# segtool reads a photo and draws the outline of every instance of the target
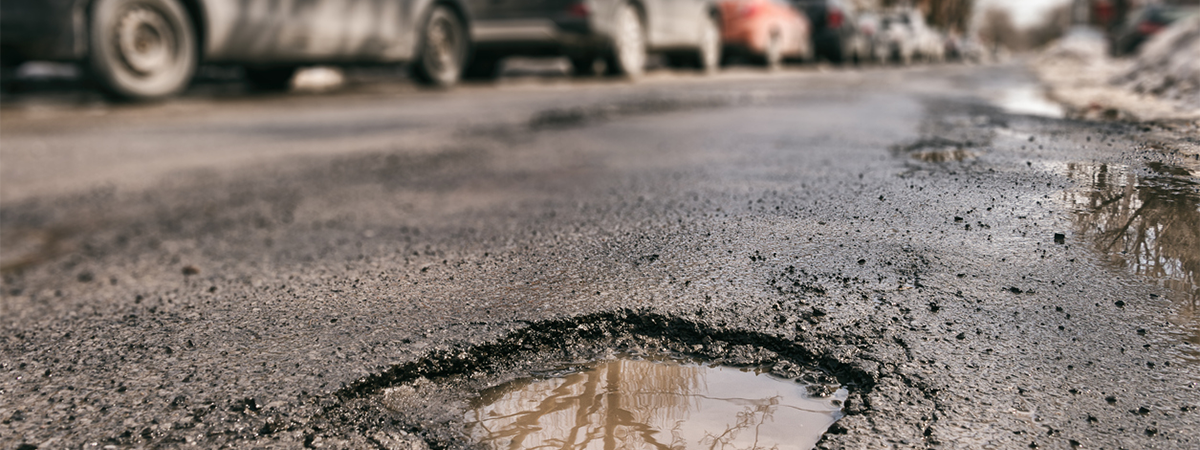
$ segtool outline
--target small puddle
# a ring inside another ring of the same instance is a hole
[[[1051,100],[1047,97],[1043,88],[1036,84],[1009,87],[1001,91],[995,100],[996,105],[1007,112],[1013,114],[1020,114],[1056,118],[1063,118],[1066,110],[1059,104]]]
[[[543,448],[566,449],[651,449],[672,450],[695,449],[812,449],[826,429],[842,416],[841,405],[849,392],[840,388],[828,397],[809,396],[805,385],[748,369],[704,365],[683,361],[618,359],[548,378],[519,380],[485,391],[464,417],[471,436],[487,448],[508,450]]]
[[[1071,163],[1066,165],[1066,176],[1082,185],[1082,189],[1066,192],[1066,200],[1075,206],[1074,219],[1078,232],[1092,241],[1097,250],[1108,257],[1109,262],[1155,281],[1170,290],[1169,297],[1175,307],[1168,320],[1186,330],[1185,340],[1192,344],[1186,357],[1194,362],[1200,362],[1200,186],[1189,169],[1157,163],[1147,164],[1147,171],[1140,173],[1125,165]]]
[[[891,146],[894,153],[907,155],[916,160],[933,163],[954,162],[960,162],[979,157],[977,153],[967,148],[977,144],[970,142],[961,142],[939,137],[925,138],[907,144]]]

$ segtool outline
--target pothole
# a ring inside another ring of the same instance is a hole
[[[978,153],[972,150],[977,143],[969,141],[959,141],[936,137],[929,137],[905,144],[892,146],[892,151],[898,154],[905,155],[920,161],[935,163],[950,162],[961,162],[979,157]]]
[[[490,449],[568,448],[572,449],[609,448],[642,449],[812,449],[830,425],[841,417],[841,407],[849,392],[839,387],[827,396],[810,395],[807,385],[771,374],[767,368],[738,368],[705,364],[699,361],[664,358],[649,359],[622,357],[568,370],[560,376],[523,378],[485,391],[471,404],[463,420],[472,439]]]
[[[777,336],[710,325],[673,316],[624,310],[534,323],[491,342],[436,350],[426,357],[359,380],[337,393],[344,404],[320,415],[340,425],[384,431],[392,428],[421,436],[433,448],[544,448],[704,448],[811,448],[840,417],[863,413],[864,399],[879,376],[872,363],[831,353],[834,349],[790,335]]]

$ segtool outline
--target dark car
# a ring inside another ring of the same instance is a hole
[[[851,3],[841,0],[794,0],[796,6],[808,17],[811,26],[813,45],[817,57],[836,63],[865,60],[871,58],[870,45],[866,36],[862,35],[859,30],[856,7]]]
[[[498,61],[509,56],[567,56],[577,74],[593,74],[598,60],[604,60],[608,73],[635,77],[644,71],[648,52],[666,53],[669,61],[710,71],[718,68],[721,48],[718,9],[710,0],[471,0],[474,14],[470,34],[475,45],[474,55],[465,75],[474,78],[496,77]]]
[[[1130,14],[1129,19],[1116,30],[1113,36],[1113,53],[1118,56],[1126,55],[1135,53],[1141,45],[1151,37],[1180,19],[1200,13],[1200,8],[1193,6],[1165,5],[1156,4],[1146,6]]]
[[[364,64],[410,62],[415,78],[432,85],[444,86],[456,83],[470,49],[469,30],[470,9],[459,0],[294,0],[42,0],[18,1],[8,0],[0,3],[0,52],[7,67],[29,60],[77,61],[106,90],[122,98],[143,99],[171,96],[186,87],[200,62],[243,66],[250,82],[266,88],[286,86],[297,66],[315,64]]]

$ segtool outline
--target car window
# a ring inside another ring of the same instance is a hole
[[[1180,7],[1178,8],[1172,8],[1161,11],[1161,18],[1164,22],[1171,23],[1191,16],[1200,13],[1200,9],[1192,8],[1184,8]]]

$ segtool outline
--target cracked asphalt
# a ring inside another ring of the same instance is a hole
[[[160,105],[67,105],[0,110],[0,249],[3,256],[0,335],[0,448],[472,448],[461,427],[465,404],[478,390],[561,364],[630,351],[666,351],[737,366],[762,365],[820,386],[846,386],[845,416],[821,440],[819,448],[1198,448],[1200,442],[1200,339],[1194,309],[1199,238],[1195,219],[1200,155],[1197,123],[1084,122],[1009,113],[994,102],[1007,90],[1037,82],[1021,64],[728,74],[717,77],[653,76],[639,83],[575,82],[473,86],[446,92],[350,90],[328,95],[249,98],[187,98]],[[1141,244],[1165,249],[1179,286],[1132,269],[1096,235],[1095,210],[1128,193],[1081,202],[1111,169],[1137,179],[1170,179],[1169,205],[1182,205],[1182,224]]]

